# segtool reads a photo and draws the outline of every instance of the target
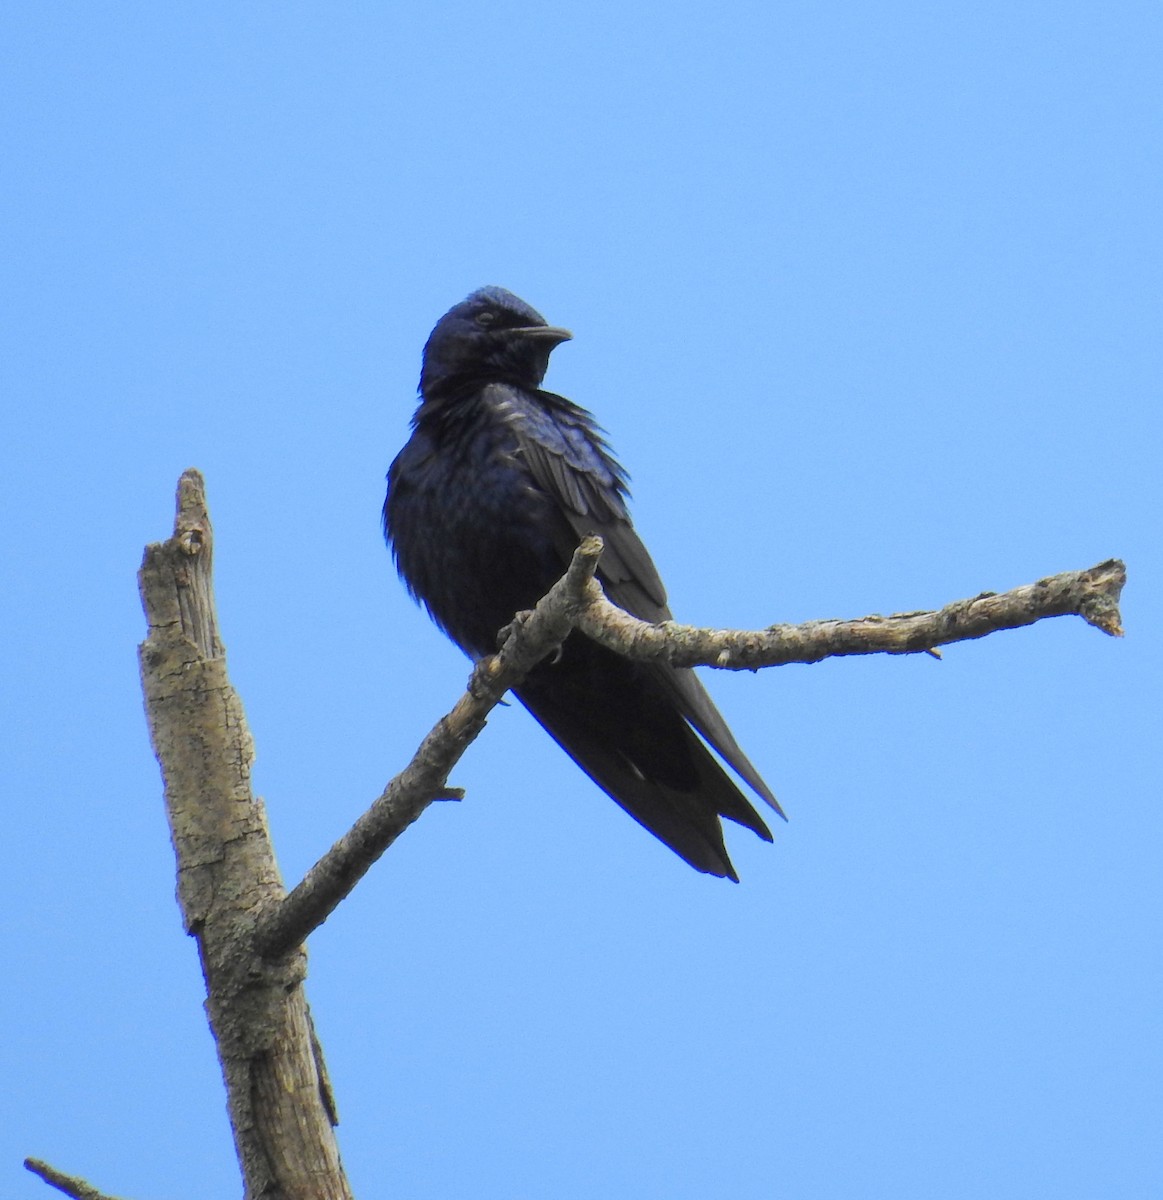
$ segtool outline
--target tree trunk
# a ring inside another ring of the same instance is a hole
[[[251,791],[252,743],[239,697],[230,684],[218,631],[212,587],[212,537],[201,474],[188,470],[179,481],[177,516],[173,538],[147,548],[138,581],[150,630],[139,654],[150,735],[163,772],[166,805],[177,862],[178,897],[186,930],[197,939],[207,991],[206,1008],[223,1071],[230,1118],[248,1200],[351,1200],[334,1135],[335,1110],[303,989],[307,959],[301,946],[270,962],[254,951],[254,925],[285,896],[267,828],[264,807]]]

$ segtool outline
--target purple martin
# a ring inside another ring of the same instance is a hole
[[[441,629],[474,660],[496,651],[498,633],[520,611],[530,609],[563,573],[581,537],[594,532],[606,543],[597,575],[610,600],[640,619],[654,623],[671,619],[664,586],[627,513],[628,480],[590,412],[541,387],[552,349],[571,338],[516,296],[500,287],[483,287],[449,310],[436,324],[424,348],[417,409],[410,439],[390,467],[382,522],[401,577]],[[708,748],[707,742],[782,817],[776,799],[736,741],[694,672],[660,663],[634,663],[574,631],[557,656],[545,659],[514,692],[519,700],[593,781],[643,826],[699,871],[738,880],[725,848],[720,816],[746,826],[767,842],[773,840],[766,824]]]

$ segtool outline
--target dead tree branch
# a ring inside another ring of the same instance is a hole
[[[212,584],[212,535],[201,474],[188,470],[179,481],[175,534],[166,542],[147,547],[139,581],[150,632],[139,653],[150,735],[163,773],[166,803],[178,869],[178,897],[187,931],[197,939],[207,990],[207,1009],[222,1067],[236,1147],[249,1200],[352,1200],[334,1137],[335,1106],[302,986],[306,971],[304,943],[405,828],[434,800],[455,795],[447,775],[484,726],[492,707],[576,629],[630,658],[744,670],[853,654],[936,652],[937,646],[1072,613],[1114,637],[1122,634],[1118,602],[1125,578],[1123,563],[1112,559],[1088,570],[1065,573],[999,595],[990,592],[932,611],[774,626],[760,631],[718,630],[638,621],[608,601],[594,575],[603,548],[599,537],[585,538],[563,577],[531,612],[519,614],[503,633],[502,649],[474,666],[466,693],[426,737],[411,762],[288,896],[281,882],[261,803],[251,792],[252,744],[239,698],[229,683],[216,618]],[[26,1167],[76,1200],[111,1200],[89,1185],[32,1158]]]
[[[445,795],[447,775],[482,728],[489,711],[530,669],[576,628],[625,656],[639,660],[662,659],[683,667],[703,665],[735,670],[817,661],[827,657],[876,653],[936,653],[937,646],[1029,624],[1048,617],[1075,614],[1111,635],[1122,636],[1118,604],[1126,568],[1114,559],[1087,570],[1062,574],[1001,594],[985,593],[935,611],[774,626],[762,631],[711,630],[666,622],[655,626],[638,620],[608,601],[593,574],[603,547],[598,537],[585,538],[565,575],[538,605],[532,617],[511,626],[501,653],[476,665],[467,691],[450,714],[431,731],[409,765],[260,926],[256,941],[266,954],[281,955],[306,939],[334,910],[373,863],[431,801]]]
[[[1125,564],[1113,558],[1086,570],[1061,573],[1001,594],[986,592],[970,599],[954,602],[937,611],[919,611],[849,620],[816,620],[797,625],[775,625],[760,631],[715,630],[669,622],[653,625],[634,618],[607,600],[596,581],[587,587],[586,602],[576,626],[588,636],[627,657],[640,660],[663,660],[680,667],[704,666],[740,670],[798,663],[814,663],[829,657],[882,653],[894,654],[931,653],[942,644],[979,638],[998,631],[1022,627],[1049,617],[1076,615],[1111,636],[1123,636],[1118,600],[1126,580]]]
[[[24,1161],[25,1168],[38,1176],[44,1181],[74,1200],[116,1200],[118,1199],[101,1192],[81,1178],[65,1174],[41,1160],[27,1157]]]
[[[602,550],[601,538],[591,537],[583,540],[566,573],[529,614],[521,614],[509,628],[500,652],[475,664],[466,692],[451,711],[429,732],[407,768],[393,779],[365,814],[308,872],[304,878],[261,926],[256,939],[263,952],[276,957],[301,944],[328,916],[405,828],[417,819],[431,801],[447,796],[446,777],[485,725],[488,714],[510,689],[520,683],[529,669],[561,645],[577,622],[588,586],[595,586],[593,575]]]

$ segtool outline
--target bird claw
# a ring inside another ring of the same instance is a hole
[[[513,620],[504,626],[497,635],[497,648],[502,649],[511,636],[518,631],[533,615],[533,610],[521,610],[515,614]]]

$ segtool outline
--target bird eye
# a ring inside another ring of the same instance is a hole
[[[493,325],[497,318],[497,314],[491,310],[483,310],[476,315],[475,320],[477,324],[483,328],[487,328]]]

